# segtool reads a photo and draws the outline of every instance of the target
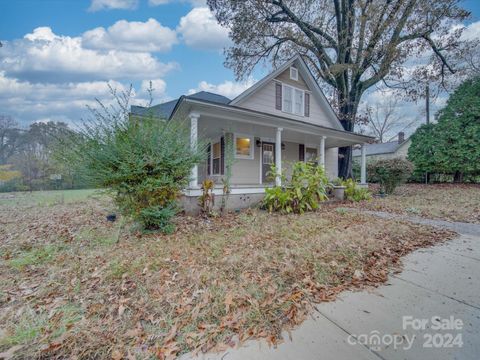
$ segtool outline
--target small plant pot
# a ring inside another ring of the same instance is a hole
[[[345,191],[346,187],[344,186],[333,186],[333,190],[334,198],[338,200],[343,201],[345,198]]]

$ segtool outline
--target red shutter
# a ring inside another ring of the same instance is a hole
[[[282,84],[276,82],[275,85],[275,108],[278,110],[282,110]]]
[[[223,135],[221,138],[220,144],[221,142],[221,150],[220,167],[220,174],[223,175],[224,175],[225,158],[224,153],[225,155],[225,141]]]
[[[304,111],[305,117],[309,117],[310,113],[310,95],[309,93],[305,93],[305,107]]]
[[[299,144],[299,161],[302,161],[303,162],[305,158],[305,145],[303,144]]]
[[[211,175],[211,144],[208,144],[207,149],[207,174],[210,175]]]

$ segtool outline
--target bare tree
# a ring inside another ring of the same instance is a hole
[[[16,152],[20,145],[21,130],[18,129],[18,124],[11,116],[5,115],[0,115],[0,165],[6,164],[9,158]]]
[[[460,7],[460,0],[249,0],[207,0],[208,4],[219,22],[228,28],[234,45],[226,50],[226,65],[234,70],[238,78],[246,77],[261,60],[269,61],[274,67],[297,53],[303,56],[315,76],[331,89],[335,90],[338,107],[337,112],[346,131],[353,131],[360,100],[365,91],[379,82],[389,86],[399,86],[409,79],[409,95],[418,95],[424,92],[426,78],[443,81],[448,73],[456,71],[449,54],[454,51],[460,51],[462,43],[460,36],[462,28],[452,26],[470,15]],[[345,178],[351,174],[351,147],[341,149],[342,158],[338,173]],[[429,55],[428,66],[416,66],[413,74],[405,69],[405,64],[414,58],[421,58]]]
[[[378,103],[374,106],[368,106],[366,111],[368,115],[367,132],[376,137],[380,143],[389,141],[393,138],[400,132],[404,132],[412,127],[417,121],[406,118],[399,110],[398,105],[399,101],[398,98],[393,99],[389,98],[388,100]]]

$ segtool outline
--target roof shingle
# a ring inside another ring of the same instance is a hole
[[[404,143],[398,143],[398,141],[391,141],[391,142],[371,144],[365,144],[366,150],[366,154],[367,156],[372,155],[376,155],[389,153],[393,153]],[[359,149],[354,149],[353,151],[353,155],[354,157],[361,156],[361,150]]]
[[[131,108],[131,114],[141,116],[152,116],[167,119],[171,116],[172,112],[180,99],[180,98],[173,100],[153,106],[149,108],[145,107],[132,105]],[[189,95],[185,96],[186,98],[207,101],[222,104],[226,104],[230,103],[230,99],[224,96],[204,91],[202,91]]]

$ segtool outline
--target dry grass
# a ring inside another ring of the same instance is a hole
[[[385,198],[376,198],[372,201],[352,205],[371,210],[392,212],[402,214],[416,215],[428,218],[471,223],[480,223],[480,185],[476,184],[436,184],[432,185],[416,184],[407,184],[396,189],[395,193]]]
[[[327,207],[319,212],[297,216],[275,216],[257,210],[210,220],[186,217],[178,218],[178,232],[170,236],[142,235],[122,227],[123,219],[112,224],[104,220],[110,205],[105,198],[89,198],[68,204],[58,203],[41,207],[30,204],[0,205],[0,352],[9,350],[18,358],[109,358],[134,357],[141,358],[171,358],[188,351],[219,350],[251,337],[264,337],[271,343],[278,341],[282,329],[290,329],[304,319],[314,303],[333,300],[337,293],[345,289],[377,284],[386,280],[389,268],[398,266],[400,256],[420,246],[427,246],[450,237],[453,233],[396,221],[380,219]]]

